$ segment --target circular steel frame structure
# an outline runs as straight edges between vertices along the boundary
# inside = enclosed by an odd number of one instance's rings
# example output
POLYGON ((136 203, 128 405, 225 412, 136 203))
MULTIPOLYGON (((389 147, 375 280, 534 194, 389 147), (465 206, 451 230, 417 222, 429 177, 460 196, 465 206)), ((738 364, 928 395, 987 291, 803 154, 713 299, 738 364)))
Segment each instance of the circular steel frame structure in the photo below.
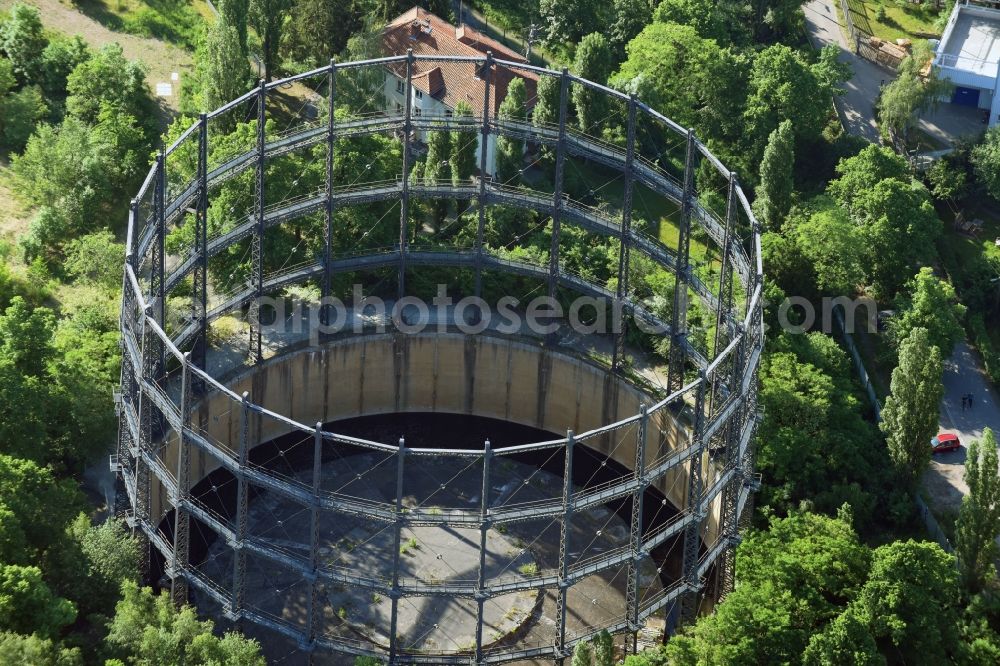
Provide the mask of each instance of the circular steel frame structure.
MULTIPOLYGON (((177 600, 187 600, 189 587, 221 604, 229 617, 267 627, 293 639, 303 649, 376 656, 390 663, 501 663, 533 658, 561 660, 602 629, 634 636, 650 615, 675 610, 682 621, 694 618, 698 596, 714 572, 720 596, 733 586, 732 552, 756 487, 752 441, 758 419, 756 375, 763 342, 760 230, 738 181, 695 136, 634 97, 568 74, 497 59, 419 57, 405 56, 336 64, 261 86, 198 120, 160 154, 132 204, 129 220, 121 321, 123 351, 118 449, 111 462, 122 490, 119 510, 162 557, 177 600), (668 387, 639 412, 591 431, 522 446, 455 450, 417 449, 349 437, 275 413, 248 395, 237 395, 206 368, 211 322, 228 313, 248 308, 250 369, 262 361, 259 298, 300 282, 316 283, 327 297, 335 273, 394 268, 398 273, 398 297, 407 294, 406 272, 428 264, 474 271, 477 296, 485 269, 536 278, 550 287, 609 299, 635 317, 659 325, 670 342, 668 387), (479 530, 484 545, 489 528, 526 519, 553 518, 561 524, 558 567, 489 579, 482 565, 477 580, 427 582, 401 577, 397 546, 390 577, 325 565, 317 553, 319 513, 332 512, 384 523, 398 541, 406 525, 439 525, 479 530), (408 650, 395 636, 397 603, 407 596, 443 596, 476 600, 480 618, 474 646, 448 650, 408 650), (403 505, 406 460, 412 455, 465 457, 482 471, 484 493, 479 510, 403 505), (499 594, 544 588, 558 595, 555 640, 546 645, 489 644, 482 631, 482 605, 499 594), (388 646, 325 632, 320 628, 318 590, 324 584, 360 587, 393 602, 388 646), (500 505, 490 501, 491 462, 526 451, 558 451, 565 464, 563 495, 551 501, 500 505), (323 489, 319 475, 324 449, 345 445, 378 451, 390 458, 398 481, 395 501, 377 502, 323 489), (552 250, 546 266, 494 254, 483 242, 485 209, 493 204, 531 209, 551 217, 552 250), (465 69, 481 83, 485 111, 468 116, 413 112, 413 66, 424 59, 465 69), (422 249, 411 244, 410 198, 466 199, 478 206, 475 247, 422 249), (567 592, 581 578, 615 567, 627 568, 626 608, 618 621, 577 634, 567 630, 567 592), (463 182, 411 179, 416 139, 427 130, 464 133, 479 140, 480 175, 463 182), (296 624, 256 609, 245 588, 247 553, 298 573, 310 591, 305 623, 296 624), (376 251, 340 253, 333 236, 334 213, 338 208, 381 201, 400 202, 399 244, 376 251), (401 139, 400 178, 391 182, 353 184, 335 181, 333 163, 340 142, 377 132, 401 139), (310 542, 297 549, 277 548, 247 533, 247 506, 254 487, 299 502, 312 525, 310 542), (553 192, 508 186, 487 175, 486 145, 499 136, 546 148, 556 161, 553 192), (558 124, 491 115, 490 94, 503 70, 529 78, 554 77, 559 80, 558 124), (569 557, 573 511, 617 500, 632 501, 628 542, 582 562, 569 557), (574 448, 630 427, 636 434, 633 468, 614 482, 577 490, 571 483, 574 448), (251 463, 249 453, 256 444, 254 423, 266 418, 308 438, 314 448, 312 484, 251 463), (559 259, 559 238, 562 225, 574 225, 619 243, 618 281, 615 290, 568 271, 559 259), (265 270, 266 230, 308 214, 324 218, 323 251, 300 265, 270 273, 265 270), (327 160, 324 187, 277 202, 265 201, 267 165, 295 151, 313 151, 327 160), (569 198, 562 189, 568 159, 587 160, 621 175, 624 191, 620 211, 595 208, 569 198), (630 253, 641 253, 675 276, 671 321, 661 321, 629 288, 630 253), (632 192, 641 187, 678 205, 679 241, 672 248, 632 226, 632 192), (190 561, 192 518, 210 529, 233 550, 235 566, 229 588, 206 579, 190 561), (192 494, 191 459, 196 455, 231 473, 238 485, 234 516, 222 516, 192 494), (253 210, 210 237, 207 219, 213 188, 243 173, 254 175, 253 210), (572 87, 582 86, 605 98, 620 131, 617 141, 584 133, 566 122, 572 87), (686 482, 686 503, 672 519, 644 531, 641 494, 668 474, 681 474, 686 482), (682 576, 649 595, 640 588, 638 571, 641 558, 671 538, 683 539, 682 576), (210 302, 209 258, 238 243, 250 243, 251 261, 245 284, 210 302), (281 132, 268 122, 280 91, 314 82, 326 109, 281 132), (230 442, 211 437, 205 422, 219 415, 195 416, 209 395, 224 401, 241 426, 230 442), (660 419, 683 412, 685 435, 658 456, 648 452, 647 433, 660 419), (699 346, 688 337, 688 299, 695 298, 715 319, 714 339, 699 346), (375 106, 340 112, 338 88, 368 76, 375 106), (718 282, 700 278, 690 254, 693 234, 716 249, 718 282), (211 144, 233 131, 234 120, 258 120, 250 141, 219 158, 211 144), (407 102, 395 111, 377 97, 389 76, 400 80, 407 102), (191 224, 194 243, 168 256, 164 240, 174 228, 191 224), (171 297, 188 299, 190 314, 178 324, 166 323, 171 297), (705 177, 724 193, 713 202, 696 185, 705 177), (712 515, 717 522, 714 540, 704 539, 712 515), (168 499, 154 507, 153 486, 168 499)), ((609 373, 621 372, 626 351, 624 331, 617 331, 609 373)))

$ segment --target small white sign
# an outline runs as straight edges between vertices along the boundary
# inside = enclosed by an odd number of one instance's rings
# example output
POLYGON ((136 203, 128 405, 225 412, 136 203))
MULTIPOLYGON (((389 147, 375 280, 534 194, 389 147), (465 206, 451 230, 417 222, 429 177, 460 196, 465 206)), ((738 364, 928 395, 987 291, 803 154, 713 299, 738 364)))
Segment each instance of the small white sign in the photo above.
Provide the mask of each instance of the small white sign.
POLYGON ((171 83, 162 82, 156 84, 156 95, 162 97, 168 97, 172 96, 173 87, 171 83))
POLYGON ((171 75, 171 81, 176 82, 180 81, 179 80, 179 73, 174 71, 171 75))

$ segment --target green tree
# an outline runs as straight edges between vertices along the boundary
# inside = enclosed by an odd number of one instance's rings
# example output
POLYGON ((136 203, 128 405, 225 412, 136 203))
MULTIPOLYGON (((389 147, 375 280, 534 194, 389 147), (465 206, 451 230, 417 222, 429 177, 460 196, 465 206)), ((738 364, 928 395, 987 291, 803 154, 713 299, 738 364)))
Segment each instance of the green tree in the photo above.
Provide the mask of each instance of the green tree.
POLYGON ((758 469, 766 479, 759 502, 780 514, 790 511, 807 499, 819 510, 832 512, 848 501, 862 521, 874 509, 875 497, 870 494, 880 485, 879 469, 887 463, 876 445, 877 433, 862 417, 862 408, 854 394, 849 361, 844 351, 829 336, 814 333, 806 335, 782 335, 773 340, 760 368, 761 402, 769 416, 761 425, 758 453, 758 469))
POLYGON ((40 83, 42 75, 42 55, 47 43, 37 8, 18 2, 11 7, 9 17, 0 28, 0 49, 10 60, 18 80, 21 84, 40 83))
POLYGON ((68 95, 66 102, 67 113, 89 125, 96 125, 100 119, 102 107, 106 105, 119 109, 140 122, 148 137, 155 136, 158 131, 155 111, 156 107, 145 81, 146 67, 137 60, 130 61, 125 58, 120 44, 112 43, 105 46, 75 68, 67 77, 66 88, 68 95))
MULTIPOLYGON (((51 469, 32 461, 0 453, 0 506, 5 506, 10 514, 4 520, 3 532, 14 536, 13 541, 23 545, 22 551, 5 553, 6 561, 18 564, 28 564, 39 561, 47 550, 63 540, 65 525, 82 509, 83 501, 74 481, 67 479, 57 479, 51 469)), ((7 449, 13 443, 6 437, 0 440, 7 449)), ((3 414, 3 420, 10 418, 10 414, 3 414)), ((30 444, 37 447, 37 441, 30 444)))
POLYGON ((240 44, 237 29, 223 20, 223 16, 209 29, 206 39, 203 87, 204 105, 206 109, 215 109, 240 96, 248 89, 252 75, 249 63, 240 44))
POLYGON ((271 82, 275 66, 277 62, 278 50, 287 13, 292 4, 291 0, 249 0, 248 22, 254 29, 261 40, 264 71, 264 80, 271 82))
MULTIPOLYGON (((573 67, 574 72, 580 77, 602 85, 606 83, 609 75, 611 62, 610 45, 603 34, 597 32, 585 35, 577 47, 573 67)), ((588 134, 600 134, 600 123, 606 122, 608 104, 604 93, 580 84, 574 84, 572 90, 572 99, 581 131, 588 134)))
POLYGON ((900 663, 949 663, 957 648, 959 587, 953 557, 944 552, 935 542, 895 541, 873 551, 870 574, 855 602, 859 615, 869 627, 875 640, 890 642, 900 663))
POLYGON ((933 195, 937 200, 951 202, 964 198, 968 192, 968 184, 966 170, 962 165, 955 164, 951 159, 937 159, 926 173, 933 195))
POLYGON ((114 196, 114 190, 108 179, 115 169, 110 152, 97 141, 89 127, 74 118, 68 118, 61 126, 55 127, 44 125, 30 138, 23 154, 13 158, 12 167, 23 194, 29 202, 41 206, 32 225, 31 240, 44 247, 57 247, 69 237, 75 236, 101 218, 101 212, 114 196))
POLYGON ((221 20, 236 29, 241 51, 245 57, 247 54, 247 41, 248 19, 250 0, 222 0, 217 4, 221 20))
POLYGON ((930 344, 939 348, 943 359, 950 357, 956 344, 964 338, 962 323, 966 310, 965 306, 958 302, 954 288, 947 282, 937 277, 930 267, 923 267, 908 285, 909 298, 901 300, 898 314, 891 322, 890 332, 897 345, 907 338, 911 330, 920 326, 928 331, 930 344))
POLYGON ((104 617, 111 616, 120 597, 121 583, 126 580, 137 581, 139 569, 139 543, 122 521, 112 519, 94 527, 85 513, 79 513, 64 530, 65 537, 46 552, 44 562, 46 578, 58 592, 76 603, 81 617, 97 615, 104 617))
POLYGON ((48 110, 40 88, 34 85, 25 87, 15 93, 8 94, 0 102, 0 125, 2 125, 2 141, 4 146, 10 150, 20 152, 24 147, 35 128, 36 124, 46 116, 48 110))
POLYGON ((722 2, 715 0, 662 0, 656 7, 653 18, 656 22, 680 24, 694 28, 701 37, 714 40, 721 45, 733 41, 733 36, 741 30, 741 21, 737 18, 734 3, 722 2))
MULTIPOLYGON (((720 80, 725 80, 725 69, 736 69, 728 53, 719 48, 715 41, 702 38, 694 28, 684 25, 655 22, 648 26, 626 46, 627 58, 609 81, 612 87, 635 94, 647 104, 684 126, 705 129, 703 109, 715 107, 723 115, 741 114, 722 100, 713 98, 714 91, 720 87, 720 80), (652 69, 649 63, 658 63, 652 69)), ((706 136, 714 136, 715 132, 708 132, 706 136)))
POLYGON ((553 48, 576 43, 585 35, 591 33, 607 24, 608 7, 594 0, 539 0, 539 14, 542 24, 544 41, 553 48))
POLYGON ((104 583, 118 588, 123 580, 137 582, 138 578, 140 551, 140 542, 120 519, 109 519, 97 526, 91 526, 88 521, 81 524, 80 519, 86 520, 85 514, 77 518, 76 534, 88 562, 91 576, 99 578, 104 583))
POLYGON ((969 491, 963 498, 955 528, 955 544, 962 581, 968 590, 975 592, 982 588, 984 584, 995 576, 994 564, 998 551, 995 539, 1000 532, 1000 475, 998 471, 997 446, 993 431, 985 427, 982 440, 973 440, 968 447, 964 476, 969 491))
POLYGON ((33 666, 83 666, 83 657, 80 648, 62 648, 54 640, 42 638, 37 635, 24 636, 12 633, 0 633, 0 663, 9 664, 21 664, 33 666))
MULTIPOLYGON (((518 180, 523 161, 524 147, 523 141, 500 135, 496 140, 496 165, 497 177, 504 182, 518 180)), ((527 97, 525 84, 523 79, 515 78, 508 87, 507 93, 498 110, 498 117, 502 120, 524 120, 526 116, 526 105, 527 97)))
POLYGON ((90 57, 90 52, 85 43, 78 34, 71 37, 57 37, 52 39, 42 52, 42 67, 43 73, 41 85, 46 97, 50 100, 56 100, 61 104, 66 96, 66 89, 68 76, 76 67, 90 57))
POLYGON ((855 198, 856 211, 854 218, 860 225, 861 234, 867 249, 866 256, 869 267, 869 281, 877 295, 890 298, 919 267, 931 263, 936 256, 935 242, 942 230, 942 225, 933 208, 926 189, 886 178, 870 190, 860 192, 855 198))
MULTIPOLYGON (((479 151, 476 140, 469 140, 469 134, 455 131, 453 134, 451 143, 452 151, 449 161, 453 183, 457 185, 468 181, 478 168, 478 157, 479 151)), ((474 116, 471 107, 463 101, 456 105, 453 118, 474 116)))
POLYGON ((0 57, 0 96, 4 96, 16 86, 17 82, 14 73, 13 66, 10 60, 5 58, 0 57))
POLYGON ((550 125, 558 123, 559 117, 560 95, 561 83, 558 77, 543 75, 538 80, 535 105, 532 111, 532 121, 539 125, 550 125))
MULTIPOLYGON (((450 132, 444 131, 430 131, 427 138, 428 150, 422 175, 423 179, 429 183, 441 180, 451 180, 451 169, 449 159, 452 149, 452 136, 450 132)), ((435 199, 427 203, 433 214, 435 233, 439 230, 441 224, 447 213, 447 202, 442 199, 435 199)), ((459 135, 459 140, 470 140, 469 135, 459 135)))
POLYGON ((951 85, 946 79, 939 79, 937 72, 933 67, 925 74, 922 70, 933 55, 927 42, 920 42, 915 45, 912 53, 901 61, 896 78, 892 80, 882 89, 878 104, 879 125, 883 135, 890 139, 894 134, 905 140, 916 123, 920 112, 930 107, 950 91, 951 85))
POLYGON ((46 374, 46 366, 53 356, 52 337, 55 326, 55 318, 53 312, 47 308, 30 308, 21 296, 12 298, 11 303, 0 318, 0 363, 9 364, 20 373, 27 376, 42 376, 46 374))
POLYGON ((318 66, 327 63, 330 58, 339 53, 346 47, 348 39, 358 27, 356 9, 351 2, 345 2, 338 0, 298 0, 292 8, 287 30, 286 42, 292 55, 296 60, 318 66))
POLYGON ((791 207, 794 184, 793 176, 794 160, 794 139, 792 123, 786 119, 770 134, 760 167, 760 184, 757 189, 757 197, 754 203, 754 211, 766 229, 779 229, 791 207))
POLYGON ((829 115, 833 89, 836 82, 827 79, 828 68, 821 64, 810 65, 800 53, 781 43, 766 48, 754 57, 748 84, 748 94, 744 116, 745 128, 752 164, 761 159, 769 136, 785 119, 791 121, 798 147, 803 147, 818 139, 829 115))
POLYGON ((613 0, 612 7, 613 19, 607 34, 611 46, 615 54, 615 60, 620 62, 624 57, 626 44, 639 34, 646 25, 650 23, 652 16, 652 3, 648 0, 613 0))
POLYGON ((111 651, 131 664, 146 666, 173 666, 180 663, 195 666, 221 664, 236 666, 265 666, 266 662, 257 642, 234 632, 228 632, 221 638, 213 635, 213 622, 199 621, 193 608, 188 606, 177 609, 166 594, 156 595, 148 588, 140 588, 133 583, 123 583, 122 588, 122 599, 118 602, 115 615, 110 625, 106 641, 111 651))
POLYGON ((121 283, 120 269, 115 265, 125 255, 124 244, 115 242, 114 234, 107 230, 101 230, 69 241, 66 246, 66 258, 64 266, 68 274, 79 284, 96 284, 109 289, 116 289, 121 283))
POLYGON ((754 664, 798 662, 810 639, 828 620, 838 615, 864 583, 870 552, 858 539, 851 526, 852 518, 849 510, 841 510, 836 518, 802 512, 793 513, 786 518, 772 518, 768 530, 750 532, 738 548, 736 561, 738 586, 717 606, 714 614, 703 617, 686 634, 672 638, 665 648, 670 663, 691 664, 754 664))
POLYGON ((828 184, 827 191, 846 207, 857 225, 866 249, 864 260, 868 267, 867 278, 875 293, 882 298, 891 298, 905 281, 911 278, 920 266, 930 264, 936 256, 935 241, 942 231, 942 225, 935 212, 926 189, 912 181, 905 161, 887 148, 868 146, 857 155, 841 161, 837 168, 839 177, 828 184))
POLYGON ((593 649, 589 643, 581 641, 575 647, 572 655, 571 666, 593 666, 593 649))
POLYGON ((909 169, 906 161, 889 148, 869 144, 856 155, 840 161, 836 168, 839 178, 830 181, 826 190, 852 212, 857 212, 856 198, 863 193, 871 190, 884 180, 893 180, 903 183, 910 183, 909 169))
POLYGON ((879 653, 877 645, 865 621, 858 617, 858 612, 850 605, 846 610, 826 625, 822 631, 813 635, 803 654, 802 663, 806 666, 837 666, 841 664, 851 664, 859 666, 879 666, 886 663, 885 658, 879 653))
POLYGON ((47 639, 56 636, 62 628, 72 623, 76 616, 76 609, 71 602, 55 595, 42 578, 42 573, 37 567, 0 564, 0 631, 9 631, 22 634, 37 634, 47 639))
POLYGON ((980 182, 994 199, 1000 200, 1000 127, 992 127, 986 133, 981 143, 974 146, 971 152, 971 161, 976 179, 980 182))
POLYGON ((603 630, 593 639, 593 666, 614 666, 614 643, 613 638, 607 630, 603 630))
POLYGON ((942 376, 943 370, 940 349, 931 345, 928 330, 915 327, 901 344, 899 354, 899 363, 892 373, 890 387, 891 394, 886 400, 882 413, 881 429, 885 433, 890 457, 898 477, 910 489, 915 489, 930 460, 930 440, 937 431, 939 419, 939 407, 943 394, 942 376))
MULTIPOLYGON (((802 209, 802 220, 797 213, 790 216, 786 226, 787 232, 794 240, 801 255, 807 259, 816 277, 816 287, 820 293, 830 295, 850 295, 864 282, 866 274, 864 265, 866 249, 858 227, 852 222, 845 209, 828 197, 822 196, 815 199, 802 209)), ((793 279, 800 279, 801 274, 793 279)))

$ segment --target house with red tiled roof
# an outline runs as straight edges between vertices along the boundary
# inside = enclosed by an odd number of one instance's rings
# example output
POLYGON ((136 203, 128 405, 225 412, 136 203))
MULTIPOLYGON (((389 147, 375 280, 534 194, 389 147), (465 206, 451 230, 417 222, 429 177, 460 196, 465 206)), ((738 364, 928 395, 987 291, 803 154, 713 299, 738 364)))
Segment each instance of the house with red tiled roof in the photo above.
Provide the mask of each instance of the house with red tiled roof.
MULTIPOLYGON (((455 26, 422 8, 414 7, 387 24, 382 33, 382 49, 385 56, 405 55, 412 48, 414 55, 463 56, 481 58, 490 52, 498 59, 519 63, 528 63, 523 56, 489 37, 465 25, 455 26)), ((481 118, 485 105, 485 84, 478 66, 471 62, 440 62, 416 61, 412 72, 411 113, 415 116, 450 117, 461 101, 472 108, 474 116, 481 118)), ((517 77, 525 80, 529 107, 533 105, 538 77, 533 71, 494 67, 490 74, 490 95, 488 110, 490 117, 495 115, 506 95, 509 84, 517 77)), ((405 65, 394 64, 388 67, 385 85, 386 112, 402 114, 405 107, 405 65)), ((488 140, 486 161, 488 174, 495 171, 495 138, 491 135, 488 140)), ((426 138, 418 135, 419 140, 426 138)))

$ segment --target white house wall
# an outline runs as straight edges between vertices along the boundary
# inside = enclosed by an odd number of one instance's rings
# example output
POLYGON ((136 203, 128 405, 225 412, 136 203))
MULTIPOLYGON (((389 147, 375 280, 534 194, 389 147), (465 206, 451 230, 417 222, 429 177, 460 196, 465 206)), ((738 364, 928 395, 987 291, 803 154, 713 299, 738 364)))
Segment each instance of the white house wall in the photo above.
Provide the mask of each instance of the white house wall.
MULTIPOLYGON (((402 83, 405 91, 405 80, 387 71, 384 84, 385 110, 387 114, 402 113, 405 108, 405 93, 399 92, 398 85, 402 83)), ((444 116, 446 112, 455 110, 441 101, 427 94, 417 95, 418 91, 415 87, 411 87, 412 95, 411 104, 411 112, 415 115, 429 115, 444 116)), ((495 136, 491 134, 487 140, 486 170, 489 175, 495 173, 496 155, 495 136)), ((482 146, 481 132, 476 134, 477 156, 481 154, 482 146)), ((419 131, 416 138, 422 142, 426 142, 426 131, 419 131)), ((460 133, 464 140, 471 140, 471 135, 467 133, 460 133)))

